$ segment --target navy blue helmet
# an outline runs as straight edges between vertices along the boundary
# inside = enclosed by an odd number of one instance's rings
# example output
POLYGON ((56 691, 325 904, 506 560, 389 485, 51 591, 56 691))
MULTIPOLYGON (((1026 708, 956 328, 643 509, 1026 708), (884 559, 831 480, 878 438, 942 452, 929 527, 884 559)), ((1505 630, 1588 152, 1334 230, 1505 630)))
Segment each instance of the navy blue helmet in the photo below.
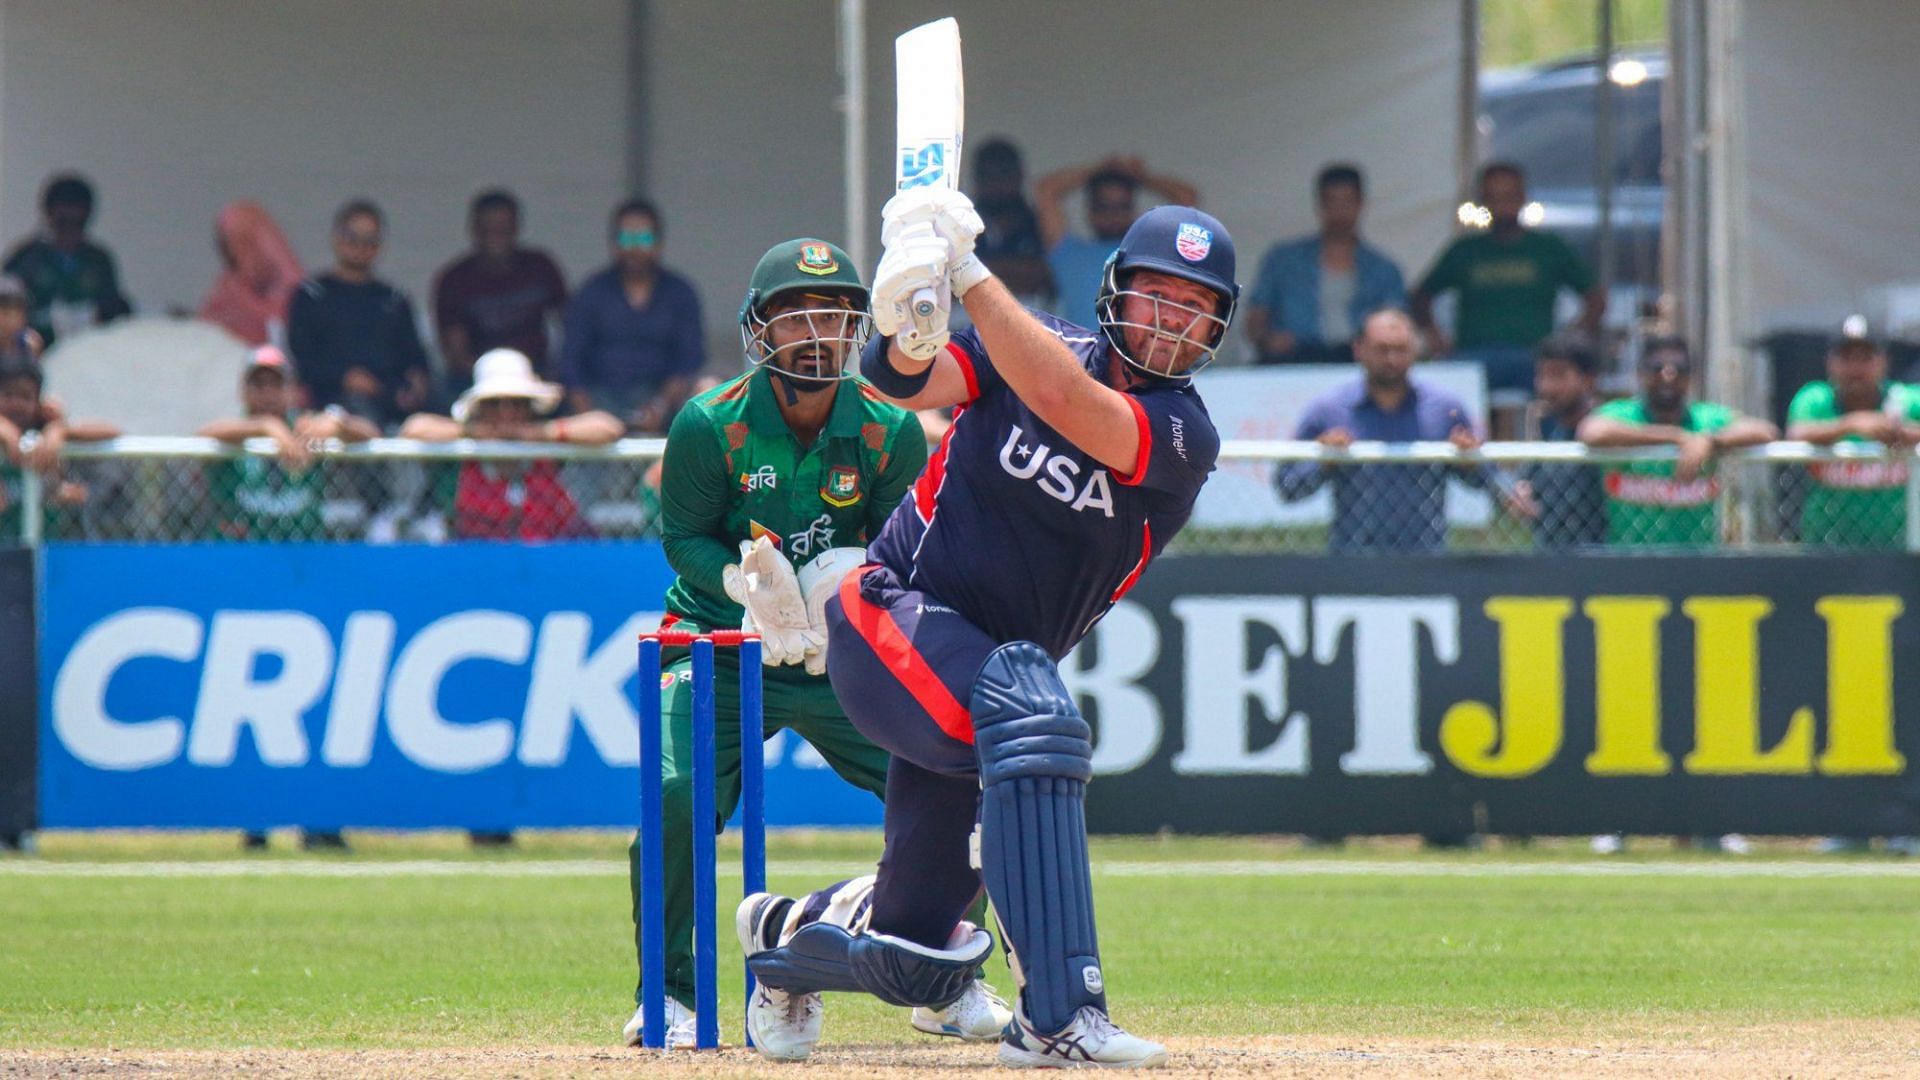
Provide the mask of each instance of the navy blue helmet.
POLYGON ((1122 358, 1138 369, 1161 378, 1186 378, 1212 360, 1223 343, 1237 305, 1240 289, 1235 277, 1236 264, 1234 244, 1225 227, 1214 217, 1194 207, 1169 205, 1148 210, 1130 228, 1106 263, 1096 304, 1101 330, 1122 358), (1151 332, 1157 328, 1125 322, 1120 318, 1121 300, 1130 273, 1139 270, 1152 270, 1191 281, 1215 293, 1220 302, 1215 315, 1200 314, 1187 328, 1187 343, 1199 347, 1202 355, 1189 365, 1176 366, 1178 349, 1166 347, 1164 363, 1156 365, 1163 351, 1150 341, 1146 356, 1135 357, 1125 342, 1125 330, 1138 325, 1151 332))

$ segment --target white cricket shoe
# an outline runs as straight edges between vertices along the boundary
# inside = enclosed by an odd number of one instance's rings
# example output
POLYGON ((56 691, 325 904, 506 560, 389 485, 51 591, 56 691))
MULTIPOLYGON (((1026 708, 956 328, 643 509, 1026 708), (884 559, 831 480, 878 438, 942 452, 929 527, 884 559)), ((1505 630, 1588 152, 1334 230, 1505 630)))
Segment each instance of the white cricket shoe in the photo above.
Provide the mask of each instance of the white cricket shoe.
MULTIPOLYGON (((788 993, 757 983, 747 1003, 745 1029, 756 1051, 771 1060, 796 1061, 807 1059, 820 1037, 822 1028, 822 1002, 820 993, 788 993)), ((736 910, 736 932, 744 956, 750 957, 775 946, 791 899, 767 893, 756 893, 745 898, 736 910)))
POLYGON ((960 998, 941 1010, 918 1006, 912 1010, 911 1023, 916 1030, 936 1036, 956 1037, 965 1042, 984 1042, 998 1039, 1012 1018, 1012 1010, 984 979, 976 979, 960 998))
POLYGON ((1039 1033, 1032 1028, 1021 1013, 1017 1012, 1003 1034, 997 1059, 1004 1066, 1019 1068, 1154 1068, 1166 1064, 1167 1052, 1164 1046, 1132 1035, 1117 1026, 1097 1007, 1089 1005, 1078 1009, 1067 1027, 1053 1034, 1039 1033))
MULTIPOLYGON (((667 1026, 665 1045, 667 1049, 693 1049, 696 1045, 696 1020, 694 1012, 669 995, 665 1003, 665 1018, 667 1026)), ((642 1044, 643 1022, 643 1009, 637 1008, 621 1032, 627 1046, 638 1046, 642 1044)))

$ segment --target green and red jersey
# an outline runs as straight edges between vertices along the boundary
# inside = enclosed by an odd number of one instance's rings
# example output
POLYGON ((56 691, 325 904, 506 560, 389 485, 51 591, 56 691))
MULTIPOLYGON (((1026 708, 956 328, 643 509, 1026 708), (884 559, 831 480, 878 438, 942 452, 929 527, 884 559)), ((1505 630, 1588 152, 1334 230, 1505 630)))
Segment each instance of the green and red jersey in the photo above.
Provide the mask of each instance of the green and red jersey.
POLYGON ((669 432, 661 484, 661 531, 666 557, 678 576, 665 595, 668 614, 707 628, 737 627, 744 613, 723 591, 722 568, 738 562, 740 541, 770 535, 796 569, 830 547, 866 546, 904 496, 929 456, 923 428, 914 414, 883 399, 869 384, 854 378, 841 383, 826 424, 811 445, 802 445, 780 413, 770 371, 763 366, 694 398, 679 412, 669 432))

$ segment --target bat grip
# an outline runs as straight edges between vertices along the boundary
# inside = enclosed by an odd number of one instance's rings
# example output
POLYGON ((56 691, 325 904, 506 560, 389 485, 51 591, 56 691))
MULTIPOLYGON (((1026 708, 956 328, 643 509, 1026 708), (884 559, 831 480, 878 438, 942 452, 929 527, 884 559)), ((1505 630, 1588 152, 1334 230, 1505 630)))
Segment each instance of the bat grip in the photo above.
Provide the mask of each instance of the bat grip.
POLYGON ((917 322, 931 319, 937 310, 938 300, 935 291, 931 288, 921 288, 914 293, 911 306, 912 312, 917 322))

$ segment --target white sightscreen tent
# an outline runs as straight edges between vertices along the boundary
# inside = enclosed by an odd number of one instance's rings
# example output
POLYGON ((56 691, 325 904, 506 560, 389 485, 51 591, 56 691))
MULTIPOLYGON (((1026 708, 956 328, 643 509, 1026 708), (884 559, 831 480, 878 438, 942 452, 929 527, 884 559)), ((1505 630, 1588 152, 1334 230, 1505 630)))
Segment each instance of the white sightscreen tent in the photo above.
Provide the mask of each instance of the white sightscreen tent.
MULTIPOLYGON (((1762 331, 1785 325, 1834 325, 1849 312, 1878 308, 1889 285, 1920 289, 1920 109, 1915 109, 1916 62, 1920 60, 1920 6, 1906 0, 1769 0, 1741 5, 1738 84, 1744 97, 1737 114, 1746 131, 1740 153, 1747 169, 1744 260, 1751 330, 1762 331)), ((1920 310, 1907 312, 1915 336, 1920 336, 1920 310)))
POLYGON ((1140 0, 961 0, 937 6, 894 0, 724 3, 711 0, 573 0, 533 5, 496 0, 310 0, 284 4, 197 0, 144 5, 0 0, 0 237, 10 242, 35 227, 37 194, 47 173, 77 167, 96 181, 101 201, 95 232, 119 254, 127 289, 146 314, 196 307, 218 268, 210 239, 213 216, 228 199, 257 198, 276 214, 310 269, 328 264, 327 217, 343 199, 367 194, 390 210, 383 274, 420 301, 436 266, 465 248, 465 203, 478 188, 504 182, 524 198, 527 239, 554 252, 575 282, 604 263, 606 211, 629 192, 651 195, 666 216, 666 258, 701 288, 716 371, 735 363, 734 316, 751 262, 775 240, 811 233, 845 241, 845 130, 836 25, 844 7, 864 8, 868 147, 864 172, 872 236, 891 176, 892 36, 942 13, 959 17, 966 43, 970 136, 1009 135, 1024 149, 1030 174, 1114 153, 1141 154, 1152 167, 1192 180, 1239 240, 1245 283, 1272 240, 1311 228, 1311 176, 1323 162, 1351 159, 1369 172, 1369 234, 1415 275, 1447 237, 1459 182, 1463 4, 1458 0, 1217 0, 1201 6, 1140 0))

